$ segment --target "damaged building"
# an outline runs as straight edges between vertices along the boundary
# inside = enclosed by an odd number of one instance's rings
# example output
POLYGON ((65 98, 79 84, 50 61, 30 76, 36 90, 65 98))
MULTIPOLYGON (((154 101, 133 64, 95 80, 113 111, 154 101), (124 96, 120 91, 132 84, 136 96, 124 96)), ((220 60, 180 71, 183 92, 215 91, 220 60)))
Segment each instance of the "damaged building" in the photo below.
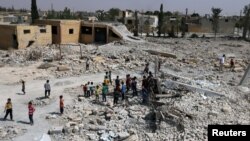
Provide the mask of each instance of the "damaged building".
POLYGON ((32 25, 12 24, 7 24, 5 25, 0 25, 0 49, 10 49, 8 48, 21 49, 26 48, 32 45, 40 46, 47 45, 52 43, 51 32, 51 26, 47 25, 42 25, 44 26, 38 25, 32 25))
POLYGON ((87 44, 94 43, 108 43, 113 41, 122 39, 122 35, 117 32, 119 31, 114 30, 111 25, 107 23, 93 22, 82 21, 74 20, 37 20, 35 24, 50 25, 52 26, 52 43, 55 44, 60 44, 81 43, 87 44))
POLYGON ((104 44, 115 41, 123 39, 125 34, 127 35, 127 33, 123 33, 124 29, 120 32, 119 27, 123 26, 123 25, 111 23, 91 22, 75 20, 37 20, 34 25, 10 24, 0 25, 0 49, 9 49, 7 48, 22 49, 28 47, 32 45, 41 46, 51 44, 74 44, 81 43, 88 44, 93 43, 104 44))

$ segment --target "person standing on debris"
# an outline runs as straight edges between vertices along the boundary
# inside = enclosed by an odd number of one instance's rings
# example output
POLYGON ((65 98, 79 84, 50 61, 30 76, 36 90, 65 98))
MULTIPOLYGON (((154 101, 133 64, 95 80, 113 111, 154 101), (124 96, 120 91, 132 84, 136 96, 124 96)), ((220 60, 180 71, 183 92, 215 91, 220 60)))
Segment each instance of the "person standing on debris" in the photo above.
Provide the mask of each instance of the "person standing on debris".
POLYGON ((23 80, 21 80, 22 84, 22 91, 24 95, 26 94, 25 89, 25 81, 23 80))
POLYGON ((230 65, 231 71, 234 71, 235 65, 235 60, 234 62, 233 57, 230 61, 230 65))
POLYGON ((33 116, 35 109, 31 101, 28 103, 28 112, 30 123, 32 126, 34 124, 33 117, 33 116))
POLYGON ((83 85, 84 96, 86 97, 87 95, 87 84, 83 85))
POLYGON ((144 69, 144 73, 148 74, 149 70, 149 63, 147 61, 145 68, 144 69))
POLYGON ((92 96, 94 93, 94 86, 92 81, 90 84, 90 95, 92 96))
POLYGON ((7 117, 10 113, 10 118, 13 122, 13 116, 12 111, 13 113, 12 108, 12 103, 10 97, 9 99, 8 97, 7 102, 5 106, 5 112, 6 112, 5 116, 3 120, 6 120, 7 117))
POLYGON ((104 82, 106 85, 107 87, 109 84, 109 80, 107 76, 105 76, 104 82))
POLYGON ((45 98, 49 97, 50 96, 51 88, 49 82, 49 81, 48 79, 44 85, 45 91, 45 98), (47 94, 48 92, 48 96, 47 94))
POLYGON ((144 88, 146 88, 148 92, 152 92, 150 91, 153 90, 155 85, 153 77, 151 70, 149 73, 149 77, 148 75, 146 82, 147 80, 147 87, 144 88), (152 89, 151 90, 151 88, 152 88, 152 89))
POLYGON ((160 71, 162 62, 161 59, 159 59, 158 64, 158 71, 160 71))
POLYGON ((110 70, 108 76, 110 84, 112 85, 112 77, 111 72, 110 70))
POLYGON ((113 105, 119 104, 118 103, 118 102, 120 94, 120 88, 118 87, 117 86, 114 90, 113 99, 114 97, 113 105))
POLYGON ((109 72, 108 71, 106 72, 105 73, 104 79, 109 78, 109 72))
POLYGON ((88 82, 87 85, 87 97, 90 97, 90 89, 91 85, 90 87, 90 82, 88 82))
POLYGON ((121 82, 122 86, 121 88, 122 100, 126 99, 125 98, 126 88, 126 86, 123 81, 121 82))
POLYGON ((95 91, 96 101, 100 102, 99 101, 99 96, 101 92, 101 87, 100 89, 99 85, 97 85, 95 91))
POLYGON ((147 88, 148 84, 147 85, 147 80, 145 74, 143 77, 142 84, 142 88, 145 87, 143 88, 147 88))
POLYGON ((87 58, 86 63, 86 70, 89 70, 90 61, 89 58, 87 58))
POLYGON ((226 57, 224 53, 223 56, 219 58, 219 64, 220 62, 219 71, 223 72, 224 65, 225 61, 225 57, 226 57))
POLYGON ((106 102, 106 96, 108 93, 108 86, 104 83, 103 82, 102 93, 102 98, 103 102, 106 102))
POLYGON ((115 87, 120 87, 120 80, 118 75, 115 81, 115 87))
POLYGON ((61 94, 59 98, 60 100, 59 104, 60 110, 60 114, 62 115, 64 111, 64 100, 62 95, 61 94))
POLYGON ((131 84, 131 79, 130 74, 127 74, 126 78, 126 82, 127 92, 130 90, 131 84))
POLYGON ((146 88, 144 87, 142 87, 142 92, 141 90, 142 95, 142 99, 143 99, 142 103, 145 104, 147 103, 148 99, 148 93, 146 88))
POLYGON ((134 77, 132 81, 132 86, 133 96, 137 96, 137 84, 136 77, 134 77))

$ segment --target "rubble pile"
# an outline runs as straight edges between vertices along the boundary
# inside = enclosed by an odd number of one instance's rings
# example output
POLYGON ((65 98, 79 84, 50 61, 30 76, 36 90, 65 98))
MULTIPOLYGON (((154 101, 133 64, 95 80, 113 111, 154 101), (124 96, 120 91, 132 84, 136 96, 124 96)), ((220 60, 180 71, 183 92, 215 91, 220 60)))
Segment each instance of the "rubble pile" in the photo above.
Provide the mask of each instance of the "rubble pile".
MULTIPOLYGON (((24 50, 10 51, 0 51, 0 57, 2 64, 1 68, 15 66, 28 66, 36 68, 29 75, 37 74, 32 80, 42 80, 62 78, 68 77, 70 79, 58 81, 51 87, 56 87, 67 86, 60 95, 64 95, 71 104, 65 106, 63 116, 56 112, 48 113, 44 118, 50 123, 51 127, 47 132, 54 141, 83 140, 90 140, 113 141, 119 140, 130 141, 137 141, 188 140, 207 140, 207 125, 212 124, 250 124, 249 115, 250 94, 249 83, 242 87, 238 85, 246 69, 250 62, 250 52, 249 43, 222 39, 181 39, 145 38, 145 42, 118 41, 101 46, 93 45, 66 45, 37 48, 28 48, 24 50), (132 97, 131 92, 126 95, 126 100, 122 101, 120 99, 117 105, 113 105, 113 95, 112 91, 114 86, 109 86, 110 93, 107 96, 107 102, 102 102, 100 97, 100 101, 95 100, 95 94, 89 98, 83 96, 82 88, 79 84, 76 88, 74 80, 71 76, 78 76, 99 73, 105 75, 105 72, 110 70, 119 75, 122 79, 126 76, 119 71, 128 72, 133 76, 137 76, 139 97, 132 97), (149 70, 153 72, 156 68, 157 59, 161 64, 160 71, 155 74, 161 85, 161 89, 162 93, 157 93, 156 100, 151 100, 146 104, 142 104, 142 97, 140 93, 141 86, 142 72, 146 63, 149 62, 149 70), (226 55, 225 66, 223 72, 218 72, 219 62, 218 58, 224 54, 226 55), (230 68, 230 59, 235 59, 235 68, 230 68), (90 63, 89 70, 86 70, 86 62, 89 58, 90 63)), ((41 107, 45 108, 58 100, 57 96, 50 99, 37 98, 33 102, 35 106, 41 107)), ((7 126, 0 128, 0 137, 7 138, 7 126)), ((93 76, 93 83, 98 80, 93 76)), ((23 133, 21 128, 18 132, 23 133)), ((15 75, 19 70, 15 70, 15 75)))
POLYGON ((10 140, 17 136, 24 134, 27 130, 25 129, 23 129, 17 126, 11 125, 13 126, 1 126, 0 129, 0 138, 4 140, 10 140))

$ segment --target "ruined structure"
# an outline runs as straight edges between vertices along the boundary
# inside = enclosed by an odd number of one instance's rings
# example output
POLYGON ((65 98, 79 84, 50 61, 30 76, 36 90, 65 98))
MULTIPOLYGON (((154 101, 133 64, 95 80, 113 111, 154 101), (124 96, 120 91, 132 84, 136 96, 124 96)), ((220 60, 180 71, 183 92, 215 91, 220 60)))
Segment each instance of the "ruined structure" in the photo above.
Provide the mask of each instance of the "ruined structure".
POLYGON ((52 39, 52 43, 55 44, 61 44, 74 43, 78 43, 79 39, 80 27, 80 21, 74 20, 39 20, 35 21, 35 24, 44 25, 50 25, 51 27, 52 39))
POLYGON ((119 31, 115 31, 110 24, 106 23, 92 22, 81 21, 75 20, 37 20, 35 24, 50 25, 52 26, 52 43, 55 44, 59 44, 78 43, 82 43, 86 44, 93 43, 108 43, 113 41, 122 39, 122 35, 117 32, 119 31))
POLYGON ((51 26, 46 25, 42 26, 23 25, 19 24, 20 25, 14 24, 16 25, 0 25, 0 49, 6 49, 10 48, 21 49, 28 47, 32 45, 42 46, 43 45, 47 45, 52 43, 51 34, 51 26))

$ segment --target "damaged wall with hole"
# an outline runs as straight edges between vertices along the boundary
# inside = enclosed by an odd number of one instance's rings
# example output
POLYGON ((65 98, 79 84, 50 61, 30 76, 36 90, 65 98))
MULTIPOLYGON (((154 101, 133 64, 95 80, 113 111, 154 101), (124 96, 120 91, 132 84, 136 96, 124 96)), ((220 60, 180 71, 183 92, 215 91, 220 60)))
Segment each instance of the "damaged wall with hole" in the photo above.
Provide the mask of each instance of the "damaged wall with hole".
POLYGON ((40 46, 47 45, 52 43, 51 30, 51 26, 41 26, 21 25, 0 25, 0 49, 7 49, 11 48, 18 49, 23 49, 32 46, 40 46))

